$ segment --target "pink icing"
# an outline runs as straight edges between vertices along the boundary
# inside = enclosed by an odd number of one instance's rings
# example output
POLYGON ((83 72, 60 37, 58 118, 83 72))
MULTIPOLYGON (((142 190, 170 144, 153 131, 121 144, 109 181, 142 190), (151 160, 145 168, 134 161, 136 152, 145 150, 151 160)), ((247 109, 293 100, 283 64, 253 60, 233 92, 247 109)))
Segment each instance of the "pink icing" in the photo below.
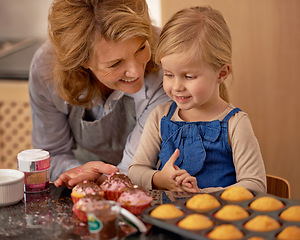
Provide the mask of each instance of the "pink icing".
POLYGON ((104 191, 106 190, 113 191, 119 190, 123 190, 123 189, 128 187, 129 186, 119 181, 118 182, 116 181, 114 182, 112 182, 108 184, 102 184, 101 186, 104 191))
POLYGON ((153 199, 150 195, 142 191, 137 191, 139 192, 133 192, 135 193, 129 192, 123 192, 119 198, 118 201, 120 203, 130 203, 130 205, 139 206, 137 205, 142 205, 150 203, 153 199))
POLYGON ((97 185, 93 183, 89 183, 88 185, 88 181, 84 180, 83 183, 85 184, 79 184, 75 186, 73 190, 74 190, 79 193, 82 194, 91 194, 96 192, 100 192, 101 190, 101 188, 97 185))

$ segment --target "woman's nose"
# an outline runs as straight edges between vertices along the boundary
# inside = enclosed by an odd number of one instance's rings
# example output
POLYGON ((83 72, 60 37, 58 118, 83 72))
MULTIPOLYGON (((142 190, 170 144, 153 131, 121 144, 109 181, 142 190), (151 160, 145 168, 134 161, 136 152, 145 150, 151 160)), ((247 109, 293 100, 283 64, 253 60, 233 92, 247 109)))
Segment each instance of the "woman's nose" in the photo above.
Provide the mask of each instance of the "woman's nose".
POLYGON ((135 78, 139 77, 143 70, 143 67, 136 61, 132 61, 130 64, 129 63, 126 71, 125 74, 126 77, 135 78))

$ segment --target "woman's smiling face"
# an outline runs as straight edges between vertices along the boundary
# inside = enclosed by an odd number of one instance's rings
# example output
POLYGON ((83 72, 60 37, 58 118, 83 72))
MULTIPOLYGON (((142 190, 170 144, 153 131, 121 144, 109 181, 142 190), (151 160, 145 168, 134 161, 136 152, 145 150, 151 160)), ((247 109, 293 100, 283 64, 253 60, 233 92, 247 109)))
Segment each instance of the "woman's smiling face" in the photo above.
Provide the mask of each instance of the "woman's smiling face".
POLYGON ((150 46, 147 40, 137 37, 117 42, 102 40, 96 45, 95 56, 84 67, 90 68, 100 82, 108 88, 123 91, 127 93, 136 93, 142 88, 144 81, 144 76, 146 64, 150 60, 151 54, 150 46))

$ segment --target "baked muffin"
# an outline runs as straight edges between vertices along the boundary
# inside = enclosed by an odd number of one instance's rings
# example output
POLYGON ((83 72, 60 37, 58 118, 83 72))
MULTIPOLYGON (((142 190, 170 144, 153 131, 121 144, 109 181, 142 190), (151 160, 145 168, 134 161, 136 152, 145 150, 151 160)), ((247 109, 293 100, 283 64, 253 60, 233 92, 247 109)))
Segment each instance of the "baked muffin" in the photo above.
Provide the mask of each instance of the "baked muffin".
POLYGON ((241 186, 231 186, 233 187, 228 187, 221 195, 220 197, 225 200, 230 201, 243 201, 248 200, 254 198, 254 195, 247 189, 241 186))
POLYGON ((215 213, 215 217, 222 220, 230 221, 234 221, 244 219, 248 217, 249 217, 249 213, 243 208, 241 206, 235 205, 226 205, 223 207, 215 213))
POLYGON ((285 227, 277 236, 277 239, 284 240, 299 240, 300 238, 300 228, 297 226, 289 226, 285 227))
POLYGON ((153 197, 138 185, 133 185, 133 187, 124 191, 120 196, 117 201, 124 208, 136 215, 141 214, 141 213, 145 208, 150 207, 153 199, 153 197))
POLYGON ((132 188, 133 184, 129 178, 129 177, 124 174, 117 172, 112 174, 101 184, 101 188, 103 189, 105 196, 106 199, 109 200, 117 201, 117 200, 122 193, 124 191, 130 188, 132 188))
POLYGON ((214 222, 207 217, 207 216, 200 214, 190 214, 178 222, 178 227, 189 230, 200 230, 208 228, 213 226, 214 222))
POLYGON ((255 237, 252 237, 246 240, 264 240, 265 238, 257 236, 253 236, 255 237))
POLYGON ((97 193, 100 195, 104 196, 104 192, 102 190, 100 186, 98 186, 95 182, 87 181, 86 180, 78 184, 72 189, 71 196, 73 203, 75 204, 76 202, 87 194, 90 194, 97 193))
POLYGON ((283 211, 280 215, 280 219, 281 218, 288 221, 300 221, 300 205, 295 205, 297 206, 292 206, 283 211))
POLYGON ((256 216, 244 224, 244 228, 248 230, 260 232, 265 232, 275 230, 279 228, 280 228, 280 224, 278 221, 271 217, 267 215, 258 215, 256 216))
POLYGON ((284 207, 284 204, 279 200, 273 197, 268 196, 265 196, 258 198, 253 201, 250 205, 250 209, 251 208, 258 211, 273 211, 278 210, 284 207))
POLYGON ((220 202, 213 196, 209 194, 203 193, 205 194, 197 194, 190 198, 186 203, 186 207, 187 207, 196 211, 208 211, 210 210, 218 207, 221 206, 220 202))
POLYGON ((87 194, 76 202, 73 206, 72 211, 73 209, 73 211, 79 219, 80 220, 84 222, 87 222, 86 208, 87 204, 103 200, 105 200, 104 196, 103 198, 103 193, 102 195, 96 192, 89 194, 87 194))
POLYGON ((175 206, 176 205, 170 204, 162 204, 157 207, 150 212, 150 216, 155 218, 162 219, 171 219, 179 217, 184 215, 184 212, 175 206))
POLYGON ((207 237, 211 239, 226 240, 230 239, 231 240, 240 239, 244 237, 244 236, 243 232, 238 229, 238 228, 231 224, 223 224, 215 227, 212 231, 207 234, 207 237))

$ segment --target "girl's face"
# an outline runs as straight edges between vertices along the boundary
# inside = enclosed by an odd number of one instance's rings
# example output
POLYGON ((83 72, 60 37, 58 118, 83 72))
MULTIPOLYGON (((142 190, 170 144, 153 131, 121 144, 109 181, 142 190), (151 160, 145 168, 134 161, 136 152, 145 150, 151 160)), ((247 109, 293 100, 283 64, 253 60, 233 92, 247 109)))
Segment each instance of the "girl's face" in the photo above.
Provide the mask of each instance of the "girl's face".
MULTIPOLYGON (((193 59, 189 62, 180 59, 186 59, 184 53, 176 53, 165 56, 161 60, 161 62, 164 74, 163 85, 165 91, 169 97, 175 101, 180 109, 180 113, 189 114, 193 116, 199 116, 199 113, 203 114, 209 112, 212 114, 218 106, 220 100, 219 93, 219 85, 224 79, 220 71, 216 71, 211 67, 204 64, 201 60, 193 59)), ((209 114, 205 115, 209 117, 209 114)), ((184 115, 188 118, 188 115, 184 115)))
POLYGON ((86 64, 86 67, 91 69, 100 82, 104 84, 107 88, 123 91, 127 93, 136 93, 142 88, 144 81, 144 75, 146 64, 150 60, 151 54, 150 46, 147 40, 137 37, 134 38, 118 42, 102 40, 96 45, 96 56, 86 64))

